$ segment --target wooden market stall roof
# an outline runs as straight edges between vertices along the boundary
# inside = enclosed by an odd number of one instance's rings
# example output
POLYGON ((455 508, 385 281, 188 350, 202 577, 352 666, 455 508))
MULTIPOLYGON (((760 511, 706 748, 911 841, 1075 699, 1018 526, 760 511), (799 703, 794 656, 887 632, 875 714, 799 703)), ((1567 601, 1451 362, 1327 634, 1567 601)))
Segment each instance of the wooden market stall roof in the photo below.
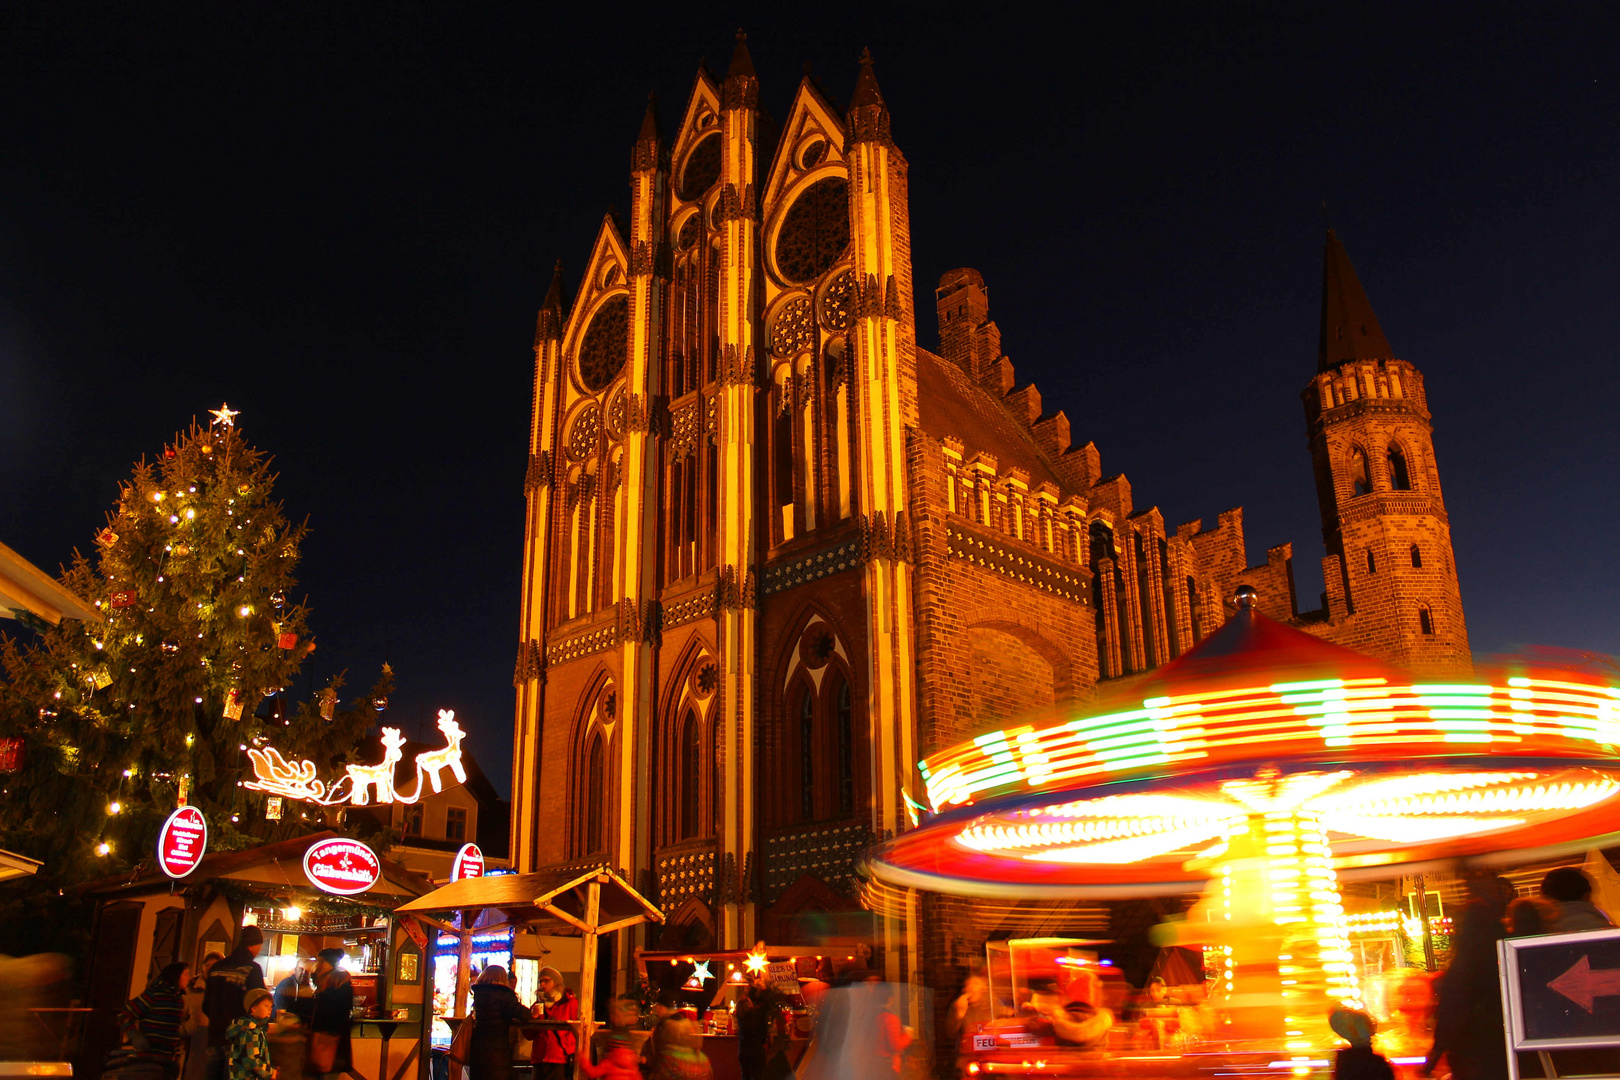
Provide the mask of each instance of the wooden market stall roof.
POLYGON ((604 868, 581 869, 573 867, 518 874, 493 875, 454 881, 398 907, 401 914, 421 914, 449 912, 475 913, 463 923, 470 926, 480 912, 497 909, 510 925, 530 925, 549 933, 600 935, 648 921, 663 922, 663 913, 611 870, 604 868), (596 885, 598 911, 593 919, 589 911, 591 886, 596 885))

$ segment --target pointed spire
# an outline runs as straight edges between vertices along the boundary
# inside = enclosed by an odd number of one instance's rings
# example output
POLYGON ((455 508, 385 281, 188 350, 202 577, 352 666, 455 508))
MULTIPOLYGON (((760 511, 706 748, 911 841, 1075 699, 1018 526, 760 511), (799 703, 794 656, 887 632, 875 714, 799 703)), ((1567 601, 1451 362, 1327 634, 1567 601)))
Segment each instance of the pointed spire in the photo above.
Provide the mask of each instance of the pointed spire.
POLYGON ((647 105, 632 155, 632 174, 654 171, 661 164, 662 148, 661 128, 655 92, 649 92, 647 105))
POLYGON ((1346 360, 1393 359, 1393 352, 1357 276, 1349 257, 1332 228, 1327 231, 1324 258, 1322 307, 1319 347, 1319 371, 1329 371, 1346 360))
POLYGON ((746 43, 747 34, 740 28, 737 32, 735 49, 724 82, 722 107, 727 110, 739 108, 757 108, 758 79, 746 43))
POLYGON ((870 50, 863 48, 859 61, 860 69, 848 111, 848 123, 852 142, 880 142, 892 146, 889 114, 875 76, 870 50))
POLYGON ((560 339, 566 308, 563 275, 563 261, 558 259, 555 265, 553 277, 541 306, 536 326, 535 343, 537 348, 543 341, 560 339))

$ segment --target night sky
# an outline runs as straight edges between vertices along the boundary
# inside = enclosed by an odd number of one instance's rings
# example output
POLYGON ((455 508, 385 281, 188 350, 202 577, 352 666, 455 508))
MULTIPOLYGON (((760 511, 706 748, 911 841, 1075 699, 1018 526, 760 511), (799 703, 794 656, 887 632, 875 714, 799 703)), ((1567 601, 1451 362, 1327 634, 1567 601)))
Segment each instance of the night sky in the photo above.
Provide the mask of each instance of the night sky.
POLYGON ((0 9, 0 540, 47 569, 88 548, 133 461, 226 400, 248 439, 275 456, 287 515, 312 522, 300 578, 312 606, 314 686, 342 667, 358 692, 389 659, 399 679, 389 718, 413 736, 444 706, 468 721, 473 752, 503 792, 508 784, 533 323, 555 259, 564 259, 571 292, 606 207, 628 208, 628 157, 649 88, 661 95, 667 136, 683 108, 700 56, 723 73, 738 23, 746 24, 765 107, 783 119, 805 61, 839 102, 848 101, 860 48, 870 45, 910 175, 920 342, 934 344, 932 283, 956 265, 981 269, 1016 372, 1132 482, 1138 507, 1160 506, 1169 525, 1243 505, 1251 564, 1291 539, 1304 607, 1319 593, 1322 546, 1299 394, 1316 367, 1324 199, 1396 353, 1424 370, 1475 656, 1542 644, 1620 653, 1619 306, 1620 18, 1612 4, 1208 5, 1049 21, 1056 7, 804 5, 765 19, 752 4, 637 15, 624 5, 255 6, 47 5, 0 9))

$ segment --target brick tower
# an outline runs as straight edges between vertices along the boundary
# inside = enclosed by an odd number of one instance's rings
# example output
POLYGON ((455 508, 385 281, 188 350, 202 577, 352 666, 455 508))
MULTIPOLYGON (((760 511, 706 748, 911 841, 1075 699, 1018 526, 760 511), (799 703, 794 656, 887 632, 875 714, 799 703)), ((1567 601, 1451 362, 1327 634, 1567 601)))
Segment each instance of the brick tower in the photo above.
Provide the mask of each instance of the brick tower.
POLYGON ((1422 374, 1410 363, 1395 358, 1342 244, 1330 229, 1326 240, 1318 372, 1303 394, 1327 555, 1324 561, 1327 612, 1336 641, 1403 666, 1422 676, 1467 673, 1471 659, 1449 529, 1433 446, 1431 421, 1422 374))

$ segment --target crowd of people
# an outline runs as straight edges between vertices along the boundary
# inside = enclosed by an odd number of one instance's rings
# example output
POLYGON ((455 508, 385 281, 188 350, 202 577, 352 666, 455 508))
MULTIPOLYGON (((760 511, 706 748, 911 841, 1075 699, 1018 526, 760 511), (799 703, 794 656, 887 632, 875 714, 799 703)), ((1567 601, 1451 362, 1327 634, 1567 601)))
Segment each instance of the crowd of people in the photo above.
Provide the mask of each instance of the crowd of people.
POLYGON ((141 994, 129 1002, 120 1017, 124 1044, 108 1058, 106 1077, 124 1080, 276 1080, 280 1075, 275 1060, 291 1054, 305 1076, 329 1080, 354 1075, 349 1033, 355 994, 347 972, 340 966, 346 952, 336 947, 321 951, 309 967, 296 969, 271 992, 256 958, 263 949, 263 934, 256 926, 244 927, 230 956, 208 953, 195 980, 188 963, 174 962, 162 968, 141 994), (271 1046, 272 1022, 276 1022, 277 1047, 271 1046))

